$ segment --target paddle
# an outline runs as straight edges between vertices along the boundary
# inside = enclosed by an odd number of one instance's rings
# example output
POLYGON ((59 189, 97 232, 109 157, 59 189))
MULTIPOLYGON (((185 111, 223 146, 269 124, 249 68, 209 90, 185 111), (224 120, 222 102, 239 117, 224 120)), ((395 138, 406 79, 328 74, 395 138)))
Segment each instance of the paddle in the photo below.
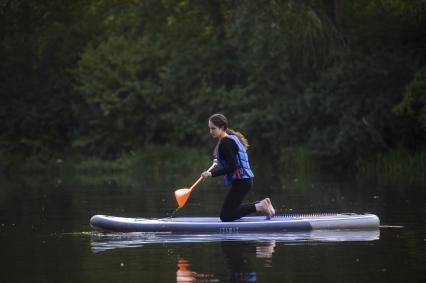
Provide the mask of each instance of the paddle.
MULTIPOLYGON (((204 178, 202 176, 189 188, 185 188, 179 189, 175 191, 175 197, 177 201, 179 208, 181 208, 184 206, 188 199, 193 189, 195 189, 204 178)), ((217 160, 215 159, 211 167, 207 170, 208 172, 212 170, 216 165, 217 164, 217 160)))

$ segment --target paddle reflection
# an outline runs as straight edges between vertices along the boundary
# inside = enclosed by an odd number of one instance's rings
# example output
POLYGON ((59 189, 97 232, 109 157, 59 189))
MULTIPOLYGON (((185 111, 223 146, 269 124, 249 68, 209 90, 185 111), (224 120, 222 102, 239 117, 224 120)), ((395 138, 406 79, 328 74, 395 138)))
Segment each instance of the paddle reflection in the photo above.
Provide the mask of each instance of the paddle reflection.
POLYGON ((176 282, 195 282, 197 273, 190 270, 189 267, 189 261, 188 261, 184 259, 179 259, 178 262, 177 267, 178 265, 178 269, 176 273, 176 282))
POLYGON ((218 282, 219 280, 215 278, 213 274, 204 274, 195 272, 191 270, 190 269, 190 265, 189 261, 182 258, 181 257, 178 261, 177 265, 178 269, 176 273, 176 282, 218 282))

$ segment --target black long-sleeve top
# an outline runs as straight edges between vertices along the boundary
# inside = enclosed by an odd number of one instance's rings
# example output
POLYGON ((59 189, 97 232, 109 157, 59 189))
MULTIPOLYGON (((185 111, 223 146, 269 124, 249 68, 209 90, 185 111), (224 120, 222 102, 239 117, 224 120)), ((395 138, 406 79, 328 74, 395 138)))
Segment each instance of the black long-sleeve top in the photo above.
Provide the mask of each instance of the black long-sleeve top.
POLYGON ((236 160, 238 151, 238 147, 237 145, 232 139, 228 138, 223 138, 220 142, 218 146, 218 150, 220 158, 225 161, 225 165, 224 167, 220 166, 216 166, 212 171, 211 173, 213 178, 214 177, 231 173, 235 172, 237 169, 237 162, 236 160))

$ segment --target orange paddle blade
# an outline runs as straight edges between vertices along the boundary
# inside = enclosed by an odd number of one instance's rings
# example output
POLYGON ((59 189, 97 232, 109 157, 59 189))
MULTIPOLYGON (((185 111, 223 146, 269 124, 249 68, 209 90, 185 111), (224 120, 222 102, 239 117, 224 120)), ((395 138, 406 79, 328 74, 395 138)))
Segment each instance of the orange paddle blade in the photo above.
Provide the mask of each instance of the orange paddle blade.
MULTIPOLYGON (((198 186, 203 180, 203 179, 202 175, 189 189, 187 188, 180 189, 175 191, 175 197, 178 203, 179 208, 181 208, 184 206, 188 199, 192 190, 198 186)), ((216 165, 217 164, 217 160, 215 159, 212 165, 207 171, 209 171, 213 169, 216 165)))
POLYGON ((179 208, 182 208, 185 204, 190 196, 191 190, 186 188, 184 188, 175 191, 175 197, 178 203, 179 208))

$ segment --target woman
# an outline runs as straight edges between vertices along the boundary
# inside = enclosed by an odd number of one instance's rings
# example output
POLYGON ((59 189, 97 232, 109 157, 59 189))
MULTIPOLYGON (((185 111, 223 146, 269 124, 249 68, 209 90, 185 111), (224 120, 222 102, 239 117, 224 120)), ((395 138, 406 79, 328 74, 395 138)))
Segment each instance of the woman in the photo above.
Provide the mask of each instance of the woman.
POLYGON ((233 221, 247 215, 257 211, 262 213, 269 219, 276 214, 269 197, 255 203, 241 204, 245 196, 252 187, 252 179, 254 175, 251 171, 246 150, 249 146, 247 141, 244 136, 240 133, 228 128, 228 120, 223 114, 214 114, 209 119, 208 124, 212 137, 218 139, 218 143, 216 147, 215 154, 220 166, 215 167, 212 172, 206 171, 201 174, 202 178, 214 177, 224 175, 225 184, 231 187, 227 195, 223 204, 220 216, 221 220, 225 222, 233 221))

